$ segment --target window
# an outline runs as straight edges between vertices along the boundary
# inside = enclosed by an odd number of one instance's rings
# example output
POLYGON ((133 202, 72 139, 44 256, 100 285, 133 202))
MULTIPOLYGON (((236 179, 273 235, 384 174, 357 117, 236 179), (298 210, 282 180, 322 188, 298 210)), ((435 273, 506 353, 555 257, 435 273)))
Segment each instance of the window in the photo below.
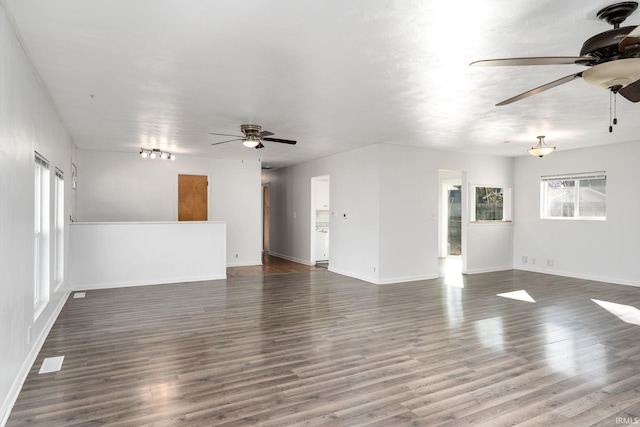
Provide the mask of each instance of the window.
POLYGON ((511 188, 507 187, 485 186, 472 185, 471 222, 511 222, 511 188))
POLYGON ((49 300, 49 205, 50 201, 49 170, 49 163, 46 159, 36 152, 35 157, 34 192, 34 305, 36 309, 36 318, 49 300))
POLYGON ((55 241, 54 250, 54 275, 56 288, 60 286, 64 280, 64 226, 65 222, 64 215, 64 176, 62 171, 57 168, 55 170, 55 201, 54 222, 55 226, 54 237, 55 241))
POLYGON ((606 172, 601 171, 597 172, 563 175, 545 176, 541 177, 541 219, 579 219, 602 220, 606 219, 606 172))

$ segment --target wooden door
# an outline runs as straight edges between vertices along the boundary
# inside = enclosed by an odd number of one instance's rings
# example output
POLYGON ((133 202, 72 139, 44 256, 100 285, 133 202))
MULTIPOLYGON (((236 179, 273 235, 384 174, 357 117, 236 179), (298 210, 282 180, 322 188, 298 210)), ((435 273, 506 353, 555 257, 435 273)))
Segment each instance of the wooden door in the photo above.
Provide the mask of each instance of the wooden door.
POLYGON ((208 177, 197 175, 178 175, 178 221, 208 221, 208 177))

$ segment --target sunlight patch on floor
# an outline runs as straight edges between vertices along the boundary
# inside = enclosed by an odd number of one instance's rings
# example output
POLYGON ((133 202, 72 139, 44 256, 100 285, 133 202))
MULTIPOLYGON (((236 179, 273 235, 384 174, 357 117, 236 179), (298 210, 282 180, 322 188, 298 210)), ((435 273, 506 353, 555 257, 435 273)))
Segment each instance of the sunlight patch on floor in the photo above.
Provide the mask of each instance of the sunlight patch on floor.
POLYGON ((640 311, 635 307, 627 305, 609 302, 595 299, 590 299, 594 302, 606 310, 615 315, 623 321, 631 324, 640 325, 640 311))
POLYGON ((450 286, 461 288, 464 288, 464 282, 462 274, 462 261, 460 257, 446 257, 441 265, 441 273, 444 277, 444 281, 445 285, 450 286))
POLYGON ((464 282, 462 276, 463 275, 448 275, 450 276, 445 276, 445 283, 447 286, 451 286, 460 288, 464 288, 464 282))
POLYGON ((497 294, 497 296, 513 299, 528 302, 535 303, 536 301, 524 290, 518 290, 520 291, 516 291, 505 293, 497 294))

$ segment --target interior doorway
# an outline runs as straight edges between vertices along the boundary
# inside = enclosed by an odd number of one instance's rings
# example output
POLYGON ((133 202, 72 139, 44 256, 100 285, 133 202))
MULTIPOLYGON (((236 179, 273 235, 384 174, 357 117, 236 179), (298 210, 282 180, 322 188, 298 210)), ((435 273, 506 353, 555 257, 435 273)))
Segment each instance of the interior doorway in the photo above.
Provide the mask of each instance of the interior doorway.
POLYGON ((445 170, 439 170, 439 199, 440 203, 439 222, 439 248, 438 252, 441 277, 452 274, 462 274, 464 265, 464 243, 465 239, 464 232, 466 227, 464 227, 464 204, 463 185, 464 173, 461 171, 445 170))
POLYGON ((311 180, 311 237, 310 258, 312 263, 324 267, 328 267, 330 256, 330 242, 329 238, 330 234, 330 176, 325 176, 313 177, 311 180))
POLYGON ((178 175, 178 221, 208 221, 208 177, 200 175, 178 175))
POLYGON ((446 256, 462 256, 462 247, 461 196, 461 185, 453 185, 449 184, 446 189, 447 195, 447 231, 446 256))

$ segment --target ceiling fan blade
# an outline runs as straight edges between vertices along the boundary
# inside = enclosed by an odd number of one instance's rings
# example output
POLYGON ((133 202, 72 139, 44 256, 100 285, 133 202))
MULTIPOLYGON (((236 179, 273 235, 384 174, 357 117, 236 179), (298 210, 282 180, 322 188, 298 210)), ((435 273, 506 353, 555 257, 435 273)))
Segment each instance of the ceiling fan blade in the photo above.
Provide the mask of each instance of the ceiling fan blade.
POLYGON ((296 141, 283 139, 273 138, 265 137, 267 138, 261 138, 265 141, 268 141, 282 143, 294 145, 298 142, 296 141))
POLYGON ((548 57, 532 57, 510 58, 480 60, 471 63, 470 66, 519 66, 542 65, 555 65, 576 64, 585 65, 597 62, 597 58, 588 56, 577 57, 573 56, 552 56, 548 57))
POLYGON ((635 103, 640 101, 640 79, 635 82, 630 84, 623 88, 618 91, 618 93, 630 101, 635 103))
POLYGON ((264 148, 264 145, 260 142, 255 148, 255 149, 259 149, 264 148))
POLYGON ((261 138, 268 136, 274 135, 275 134, 269 131, 262 131, 257 135, 261 138))
POLYGON ((234 137, 239 138, 243 138, 243 136, 236 135, 224 134, 218 133, 214 133, 210 132, 209 134, 213 135, 226 136, 234 137))
POLYGON ((500 106, 506 105, 537 94, 550 89, 569 82, 582 77, 582 72, 578 73, 572 74, 562 78, 538 87, 506 100, 495 105, 500 106))
POLYGON ((242 138, 238 138, 240 139, 235 139, 223 141, 211 144, 213 147, 213 145, 217 145, 226 143, 234 141, 240 141, 244 139, 242 138))
POLYGON ((618 47, 619 52, 624 53, 627 48, 632 45, 640 44, 640 26, 638 26, 628 34, 619 42, 618 47))

